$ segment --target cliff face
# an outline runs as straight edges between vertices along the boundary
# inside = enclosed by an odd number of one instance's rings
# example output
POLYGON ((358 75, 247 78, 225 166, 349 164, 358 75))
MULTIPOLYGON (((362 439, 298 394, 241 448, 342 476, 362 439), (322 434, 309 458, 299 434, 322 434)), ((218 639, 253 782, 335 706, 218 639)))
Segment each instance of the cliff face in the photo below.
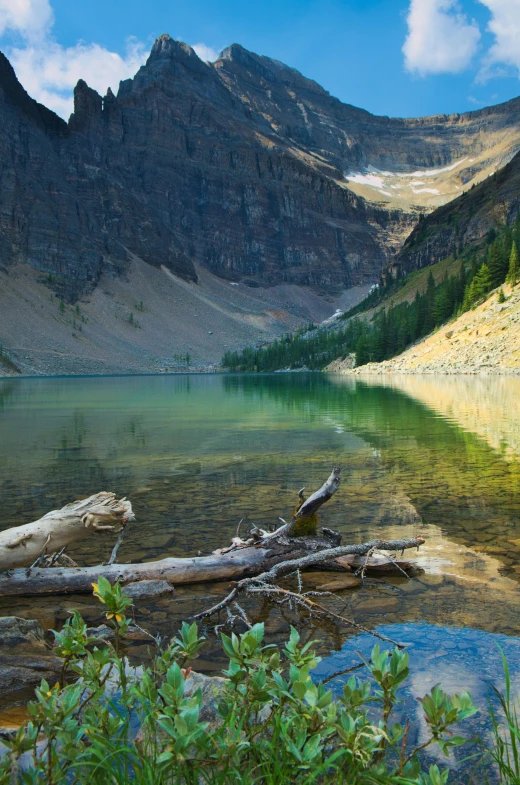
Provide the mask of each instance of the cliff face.
MULTIPOLYGON (((61 296, 71 300, 94 288, 102 275, 119 276, 125 273, 132 252, 154 266, 163 265, 187 279, 197 279, 193 263, 182 253, 171 232, 140 198, 127 189, 94 161, 89 163, 74 134, 60 118, 30 98, 19 84, 8 61, 0 54, 0 264, 5 268, 12 264, 26 262, 44 274, 61 296)), ((79 86, 80 101, 83 92, 79 86)))
POLYGON ((75 94, 75 111, 70 122, 73 142, 87 164, 107 171, 128 190, 138 194, 174 233, 187 256, 223 277, 236 281, 244 277, 259 283, 291 282, 314 287, 337 285, 345 287, 368 280, 387 257, 383 238, 389 222, 410 226, 409 219, 398 214, 391 216, 357 197, 346 188, 340 171, 277 136, 263 116, 249 106, 244 94, 234 95, 221 76, 223 69, 203 63, 190 48, 164 36, 156 42, 147 63, 133 79, 122 83, 117 99, 110 95, 102 101, 80 82, 75 94))
POLYGON ((214 65, 202 62, 190 47, 163 35, 155 43, 148 60, 133 79, 122 82, 116 97, 110 90, 103 98, 80 80, 75 91, 75 110, 68 125, 26 95, 5 57, 0 59, 0 265, 27 262, 52 279, 54 288, 70 301, 94 288, 102 275, 125 276, 134 256, 154 266, 164 266, 185 280, 196 280, 195 262, 225 279, 254 285, 297 284, 322 290, 344 288, 373 281, 416 222, 418 209, 429 209, 431 199, 442 200, 512 156, 520 146, 520 100, 470 114, 403 120, 377 117, 332 98, 323 88, 282 63, 250 53, 236 44, 226 49, 214 65), (407 185, 406 197, 400 186, 374 187, 367 172, 379 171, 377 182, 391 175, 407 185), (417 174, 443 179, 439 188, 411 188, 417 174), (430 172, 432 167, 447 169, 447 173, 430 172))
POLYGON ((481 242, 492 228, 497 228, 513 221, 520 209, 520 152, 504 168, 454 201, 436 210, 418 224, 395 259, 403 274, 428 266, 448 256, 459 248, 481 242))

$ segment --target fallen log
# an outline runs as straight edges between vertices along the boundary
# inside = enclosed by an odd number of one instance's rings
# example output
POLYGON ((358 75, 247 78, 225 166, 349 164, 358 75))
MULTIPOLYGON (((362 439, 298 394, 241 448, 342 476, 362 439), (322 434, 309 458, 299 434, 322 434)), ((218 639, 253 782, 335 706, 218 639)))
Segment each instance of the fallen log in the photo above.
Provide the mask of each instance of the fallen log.
MULTIPOLYGON (((340 470, 336 467, 321 488, 305 500, 302 488, 291 520, 271 533, 256 529, 246 542, 235 536, 231 547, 221 549, 209 555, 190 558, 168 558, 140 564, 113 564, 120 540, 116 544, 108 564, 91 567, 56 567, 45 569, 34 566, 29 570, 11 569, 22 564, 30 564, 36 556, 49 549, 56 551, 67 543, 90 535, 90 531, 113 530, 117 524, 123 525, 133 517, 130 503, 123 499, 117 502, 113 494, 102 493, 48 514, 39 521, 0 534, 0 554, 9 554, 9 573, 0 574, 0 596, 81 593, 92 592, 92 585, 102 576, 112 583, 130 584, 140 581, 166 581, 172 585, 193 584, 224 580, 243 581, 259 579, 270 582, 291 572, 312 569, 319 564, 336 571, 350 571, 360 565, 362 575, 372 567, 375 550, 400 551, 421 545, 424 540, 416 538, 393 541, 374 540, 367 543, 341 546, 339 534, 324 528, 320 535, 315 535, 318 509, 337 491, 340 483, 340 470)), ((401 571, 400 563, 387 557, 401 571)))
POLYGON ((97 533, 118 530, 134 518, 131 503, 125 499, 116 500, 114 493, 102 492, 85 499, 73 502, 58 510, 51 511, 37 521, 0 532, 0 572, 20 567, 32 565, 35 561, 46 554, 58 552, 66 546, 92 536, 97 533))
POLYGON ((174 585, 188 584, 240 579, 268 573, 277 578, 299 569, 303 571, 321 563, 352 554, 362 556, 377 550, 400 551, 405 549, 418 547, 425 541, 421 538, 416 538, 385 542, 374 540, 367 543, 335 547, 330 548, 326 538, 298 538, 280 543, 269 540, 265 547, 261 545, 238 548, 225 554, 212 554, 208 556, 188 558, 170 558, 139 564, 117 564, 80 568, 33 569, 27 577, 26 570, 15 570, 6 575, 0 575, 0 596, 76 593, 92 592, 92 585, 101 575, 112 583, 118 581, 122 584, 145 580, 162 580, 174 585), (309 553, 308 546, 313 549, 309 553))
POLYGON ((357 574, 366 573, 373 575, 404 575, 409 577, 424 571, 412 562, 405 560, 392 558, 380 555, 372 556, 348 555, 336 559, 335 562, 340 568, 348 568, 357 574))

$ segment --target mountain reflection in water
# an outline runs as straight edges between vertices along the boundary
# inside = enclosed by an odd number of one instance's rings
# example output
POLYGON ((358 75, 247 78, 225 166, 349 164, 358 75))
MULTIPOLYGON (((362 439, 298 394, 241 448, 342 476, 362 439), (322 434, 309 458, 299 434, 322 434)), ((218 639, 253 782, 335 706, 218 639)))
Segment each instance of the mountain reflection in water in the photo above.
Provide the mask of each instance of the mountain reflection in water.
MULTIPOLYGON (((74 498, 106 489, 131 498, 137 518, 118 554, 121 561, 192 555, 228 544, 240 520, 265 527, 290 514, 299 487, 317 488, 337 463, 344 469, 341 489, 322 512, 322 523, 343 533, 344 542, 358 542, 377 537, 425 536, 427 545, 415 556, 426 573, 415 579, 394 578, 345 593, 346 615, 367 627, 383 624, 404 625, 406 641, 414 640, 414 622, 472 628, 489 633, 517 635, 520 628, 520 380, 512 378, 458 378, 414 377, 361 379, 321 374, 275 374, 267 376, 251 375, 27 379, 0 381, 0 528, 28 522, 74 498)), ((180 587, 173 599, 137 603, 136 618, 147 630, 172 635, 180 621, 227 590, 227 583, 180 587)), ((39 618, 46 627, 59 627, 72 607, 78 607, 91 623, 100 623, 100 606, 89 597, 0 598, 0 613, 39 618)), ((295 617, 269 605, 249 601, 246 608, 253 620, 264 620, 271 640, 282 640, 295 617)), ((306 635, 321 638, 321 654, 342 650, 352 630, 306 622, 306 635)), ((112 544, 110 538, 97 537, 70 552, 84 565, 106 560, 112 544)), ((212 635, 199 667, 208 671, 222 666, 212 635)))

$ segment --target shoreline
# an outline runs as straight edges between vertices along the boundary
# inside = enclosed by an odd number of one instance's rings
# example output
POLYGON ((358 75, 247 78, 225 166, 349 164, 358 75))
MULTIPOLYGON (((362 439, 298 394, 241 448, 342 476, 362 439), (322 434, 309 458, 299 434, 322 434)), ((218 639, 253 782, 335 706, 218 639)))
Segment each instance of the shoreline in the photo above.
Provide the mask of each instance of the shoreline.
MULTIPOLYGON (((520 368, 499 368, 458 370, 452 369, 407 369, 382 367, 388 361, 378 364, 371 364, 357 368, 343 369, 326 369, 315 371, 306 370, 302 373, 320 373, 341 376, 366 376, 375 377, 398 376, 460 376, 467 377, 472 376, 481 377, 513 377, 520 376, 520 368)), ((142 377, 164 377, 186 375, 192 376, 205 375, 236 376, 266 376, 276 374, 302 374, 301 368, 281 371, 263 372, 232 372, 224 370, 189 370, 161 372, 140 372, 93 374, 80 373, 76 374, 6 374, 0 373, 0 382, 9 380, 28 379, 88 379, 142 377)))

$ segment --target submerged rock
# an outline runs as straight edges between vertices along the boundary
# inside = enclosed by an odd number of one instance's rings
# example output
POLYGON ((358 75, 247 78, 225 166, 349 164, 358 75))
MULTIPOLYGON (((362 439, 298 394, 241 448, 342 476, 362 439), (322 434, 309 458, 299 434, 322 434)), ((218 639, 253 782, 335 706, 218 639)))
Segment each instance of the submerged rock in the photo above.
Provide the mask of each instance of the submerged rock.
POLYGON ((0 617, 0 652, 5 653, 12 653, 15 648, 18 654, 21 650, 25 653, 36 651, 46 651, 48 648, 46 644, 44 631, 38 622, 34 620, 29 620, 13 616, 0 617))
POLYGON ((42 679, 54 683, 59 676, 63 661, 50 653, 43 629, 37 621, 10 616, 0 618, 0 690, 3 697, 12 693, 39 685, 42 679))
POLYGON ((162 595, 175 593, 174 587, 166 581, 154 580, 146 580, 129 584, 123 587, 123 593, 128 597, 134 599, 139 599, 157 597, 162 595))

